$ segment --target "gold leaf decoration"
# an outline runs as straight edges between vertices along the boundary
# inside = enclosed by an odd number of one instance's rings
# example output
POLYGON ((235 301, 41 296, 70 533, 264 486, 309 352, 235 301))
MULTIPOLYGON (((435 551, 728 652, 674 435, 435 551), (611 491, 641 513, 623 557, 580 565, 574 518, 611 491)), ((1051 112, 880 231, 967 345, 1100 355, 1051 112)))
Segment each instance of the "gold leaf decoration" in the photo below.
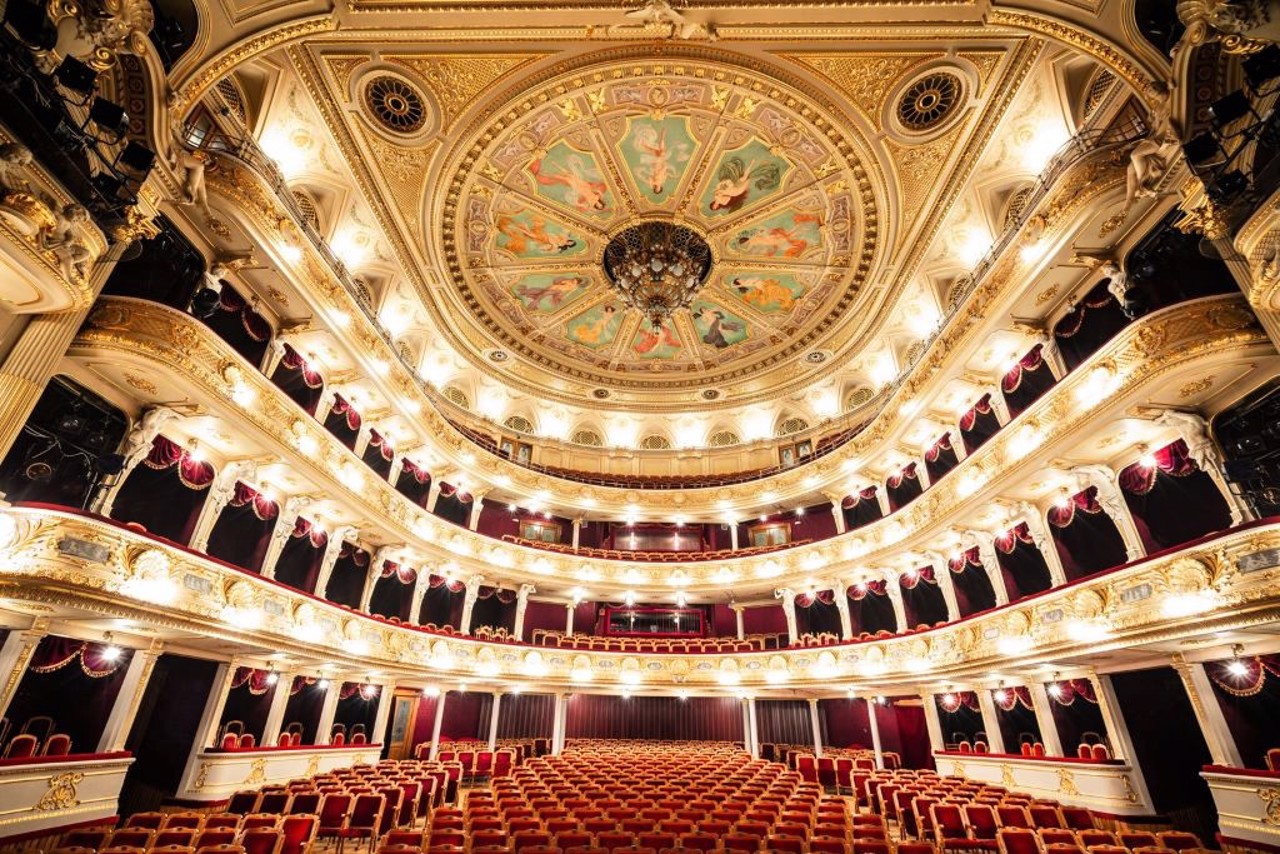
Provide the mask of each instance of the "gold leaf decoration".
POLYGON ((889 92, 912 66, 941 54, 909 53, 866 55, 842 53, 824 53, 820 54, 793 54, 788 57, 820 73, 845 93, 870 121, 878 127, 880 108, 889 92))
POLYGON ((405 55, 384 57, 389 61, 410 70, 430 87, 431 93, 441 112, 440 128, 448 129, 460 114, 475 103, 479 94, 494 83, 506 77, 513 69, 541 57, 541 54, 511 54, 477 55, 432 54, 428 55, 405 55))
POLYGON ((66 809, 76 806, 80 803, 77 787, 84 777, 83 772, 65 772, 51 777, 48 784, 48 789, 31 809, 38 811, 52 811, 66 809))

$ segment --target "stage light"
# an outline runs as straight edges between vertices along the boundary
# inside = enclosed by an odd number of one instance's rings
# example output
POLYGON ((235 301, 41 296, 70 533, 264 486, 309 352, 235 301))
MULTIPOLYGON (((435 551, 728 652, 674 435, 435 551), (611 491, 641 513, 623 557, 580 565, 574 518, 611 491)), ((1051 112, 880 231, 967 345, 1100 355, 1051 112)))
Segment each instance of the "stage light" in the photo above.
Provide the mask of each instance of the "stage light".
POLYGON ((129 118, 124 108, 112 101, 99 97, 94 97, 88 116, 81 129, 85 130, 91 122, 103 136, 102 142, 113 145, 117 143, 129 132, 129 118))
POLYGON ((87 103, 94 94, 99 73, 75 57, 65 57, 54 72, 55 79, 59 85, 81 98, 77 103, 81 106, 87 103))
POLYGON ((1205 167, 1217 164, 1224 155, 1223 151, 1216 137, 1211 132, 1203 132, 1182 145, 1184 155, 1189 163, 1194 167, 1205 167))
POLYGON ((1219 99, 1209 106, 1208 110, 1214 127, 1220 134, 1224 127, 1250 115, 1257 117, 1248 98, 1242 90, 1237 90, 1219 99))
POLYGON ((134 175, 140 183, 144 181, 154 166, 156 155, 150 148, 135 141, 130 141, 116 158, 115 165, 134 175))

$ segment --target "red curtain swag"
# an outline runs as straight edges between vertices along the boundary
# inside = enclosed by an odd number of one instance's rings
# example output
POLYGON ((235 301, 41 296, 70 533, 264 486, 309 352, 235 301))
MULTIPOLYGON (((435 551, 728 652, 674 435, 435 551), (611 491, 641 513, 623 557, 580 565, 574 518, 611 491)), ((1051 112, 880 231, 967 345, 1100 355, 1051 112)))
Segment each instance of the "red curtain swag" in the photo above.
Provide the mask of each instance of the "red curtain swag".
POLYGON ((1072 679, 1055 683, 1059 689, 1056 694, 1050 690, 1049 697, 1056 703, 1065 707, 1070 706, 1078 699, 1097 705, 1099 702, 1092 684, 1088 679, 1072 679))
POLYGON ((861 490, 856 496, 852 495, 845 496, 842 500, 841 504, 843 509, 850 509, 854 507, 861 501, 876 501, 877 486, 872 486, 861 490))
POLYGON ((1086 489, 1072 496, 1065 506, 1056 505, 1050 508, 1047 514, 1048 522, 1058 528, 1068 527, 1072 522, 1077 511, 1085 512, 1091 515, 1096 515, 1104 511, 1097 499, 1097 486, 1091 486, 1086 489))
POLYGON ((453 497, 460 503, 464 504, 471 503, 473 499, 472 494, 465 492, 460 492, 456 486, 441 481, 439 493, 441 497, 448 498, 453 497))
POLYGON ((300 693, 309 686, 313 685, 318 681, 316 678, 299 675, 295 676, 290 687, 290 696, 294 696, 300 693))
POLYGON ((380 572, 379 577, 385 579, 393 576, 397 577, 398 581, 405 585, 411 585, 415 583, 417 578, 417 571, 411 567, 407 566, 402 566, 396 562, 388 560, 384 562, 380 572))
POLYGON ((229 502, 230 506, 237 508, 252 504, 254 514, 259 520, 268 521, 277 518, 279 511, 278 504, 253 488, 238 480, 235 485, 233 495, 229 502))
POLYGON ((354 564, 358 567, 363 567, 368 566, 371 557, 369 552, 345 540, 340 547, 339 555, 339 559, 351 559, 354 564))
POLYGON ((1017 547, 1019 543, 1034 545, 1034 539, 1030 534, 1027 522, 1023 522, 995 538, 995 547, 1004 554, 1011 554, 1017 547))
POLYGON ((913 462, 902 468, 898 474, 893 475, 888 478, 887 484, 890 489, 896 489, 902 484, 904 480, 913 480, 917 479, 917 463, 913 462))
POLYGON ((833 590, 828 589, 809 593, 798 594, 795 598, 795 604, 799 607, 807 608, 812 607, 815 603, 819 603, 823 605, 833 605, 835 600, 835 595, 833 590))
POLYGON ((879 596, 887 596, 887 583, 883 580, 876 580, 849 586, 846 591, 846 595, 856 601, 862 600, 869 594, 873 594, 879 596))
POLYGON ((960 422, 961 429, 967 431, 971 431, 980 415, 988 415, 993 411, 991 403, 991 393, 986 393, 961 417, 960 422))
POLYGON ((146 466, 155 470, 165 470, 177 466, 179 478, 184 485, 191 489, 198 490, 206 489, 212 482, 216 472, 211 463, 193 460, 189 452, 180 445, 163 436, 156 436, 153 440, 151 450, 143 462, 146 466))
POLYGON ((247 685, 249 693, 258 696, 265 694, 273 687, 269 681, 270 671, 261 670, 242 666, 237 668, 232 680, 231 688, 233 690, 247 685))
POLYGON ((1012 367, 1005 375, 1002 380, 1002 389, 1006 394, 1011 393, 1018 389, 1025 373, 1033 373, 1039 371, 1045 364, 1042 352, 1043 345, 1037 344, 1012 367))
POLYGON ((59 670, 75 661, 79 662, 80 667, 86 676, 97 679, 106 677, 114 673, 121 665, 129 660, 129 656, 119 654, 114 658, 109 658, 104 655, 107 645, 75 640, 70 638, 54 637, 47 637, 39 644, 28 667, 33 673, 45 674, 59 670))
POLYGON ((436 589, 444 585, 449 593, 459 593, 465 591, 465 583, 459 580, 451 580, 431 573, 428 577, 428 585, 429 589, 436 589))
POLYGON ((299 515, 295 521, 295 525, 291 537, 296 538, 309 537, 312 548, 321 549, 327 545, 327 533, 316 526, 309 520, 299 515))
POLYGON ((1018 686, 1013 688, 999 689, 993 692, 992 696, 997 707, 1007 712, 1012 711, 1020 704, 1025 708, 1030 710, 1034 708, 1028 686, 1018 686))
POLYGON ((370 701, 376 698, 379 692, 378 686, 360 683, 344 682, 341 687, 339 694, 339 700, 345 700, 358 695, 363 700, 370 701))
POLYGON ((395 454, 394 449, 390 441, 383 436, 375 429, 371 428, 369 446, 378 449, 383 459, 390 462, 393 459, 395 454))
POLYGON ((331 415, 345 416, 347 427, 353 431, 358 431, 362 423, 360 414, 356 410, 341 394, 334 394, 334 402, 330 410, 331 415))
POLYGON ((1232 661, 1222 661, 1209 664, 1205 669, 1215 685, 1227 694, 1237 697, 1251 697, 1261 692, 1268 676, 1280 678, 1280 653, 1270 655, 1246 657, 1238 660, 1246 666, 1246 672, 1240 676, 1233 675, 1229 669, 1232 661))
POLYGON ((222 311, 235 314, 239 314, 244 330, 254 341, 263 342, 269 339, 271 335, 271 328, 268 322, 237 292, 232 288, 224 284, 220 292, 219 307, 222 311))
POLYGON ((950 431, 942 435, 925 453, 925 458, 927 462, 936 462, 941 453, 953 450, 950 431))
POLYGON ((323 384, 323 378, 319 372, 309 365, 306 359, 290 345, 286 343, 283 346, 284 352, 281 363, 287 369, 301 373, 305 385, 310 388, 320 388, 323 384))
POLYGON ((1095 310, 1102 308, 1113 302, 1114 298, 1104 285, 1100 288, 1096 288, 1062 318, 1054 328, 1055 337, 1061 339, 1068 339, 1075 336, 1083 326, 1086 315, 1090 309, 1095 310))
POLYGON ((951 572, 958 575, 964 573, 970 566, 978 568, 983 568, 983 564, 980 556, 980 549, 976 546, 964 551, 961 555, 952 558, 948 560, 948 567, 951 572))
POLYGON ((1158 475, 1162 473, 1174 477, 1185 477, 1199 470, 1194 460, 1190 458, 1189 450, 1184 440, 1180 439, 1152 453, 1155 462, 1155 466, 1149 467, 1140 462, 1129 465, 1120 472, 1118 478, 1121 488, 1127 492, 1137 495, 1145 495, 1154 488, 1158 475))
POLYGON ((926 583, 935 585, 938 583, 935 572, 932 566, 927 566, 918 569, 914 574, 910 573, 903 573, 900 577, 900 583, 903 588, 908 590, 915 589, 922 581, 926 583))
POLYGON ((936 697, 939 708, 950 713, 956 713, 962 708, 967 708, 973 711, 980 712, 980 704, 976 693, 969 691, 960 691, 936 697))
POLYGON ((428 470, 417 465, 406 457, 402 462, 402 472, 410 475, 419 484, 424 484, 430 482, 431 476, 428 470))

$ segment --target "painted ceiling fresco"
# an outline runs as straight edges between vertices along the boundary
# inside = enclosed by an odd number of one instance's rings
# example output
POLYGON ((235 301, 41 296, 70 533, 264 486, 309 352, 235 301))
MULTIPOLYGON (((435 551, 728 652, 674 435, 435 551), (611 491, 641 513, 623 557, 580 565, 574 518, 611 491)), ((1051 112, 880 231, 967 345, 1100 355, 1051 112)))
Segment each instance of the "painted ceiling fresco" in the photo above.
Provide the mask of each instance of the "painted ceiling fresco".
POLYGON ((445 239, 459 289, 488 331, 518 355, 601 382, 627 377, 632 383, 713 380, 815 345, 812 332, 826 328, 857 292, 873 248, 875 214, 850 144, 803 96, 772 79, 691 61, 670 67, 624 64, 585 71, 526 93, 522 108, 500 115, 474 143, 454 178, 458 201, 445 212, 445 239), (637 311, 627 309, 610 286, 599 263, 609 237, 646 218, 671 220, 695 229, 709 241, 715 258, 711 275, 691 305, 655 331, 637 311))

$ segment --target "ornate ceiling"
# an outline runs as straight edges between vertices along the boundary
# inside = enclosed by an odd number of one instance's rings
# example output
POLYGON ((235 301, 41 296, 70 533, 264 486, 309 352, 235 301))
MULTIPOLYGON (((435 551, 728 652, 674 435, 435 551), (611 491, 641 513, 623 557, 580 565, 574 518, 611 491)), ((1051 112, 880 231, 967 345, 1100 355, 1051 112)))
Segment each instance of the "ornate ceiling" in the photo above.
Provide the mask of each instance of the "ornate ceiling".
POLYGON ((890 325, 910 323, 903 304, 923 299, 937 315, 937 293, 925 294, 907 271, 922 258, 921 236, 934 234, 1039 51, 1033 40, 1006 35, 948 51, 942 41, 874 49, 809 51, 755 44, 742 48, 676 41, 511 53, 444 53, 435 48, 353 51, 351 41, 318 36, 288 54, 390 239, 397 260, 414 263, 415 295, 430 319, 419 332, 518 396, 596 408, 656 412, 696 412, 707 406, 746 406, 804 392, 890 339, 890 325), (672 221, 691 228, 712 246, 712 272, 691 305, 655 331, 639 311, 626 309, 601 269, 604 246, 620 231, 645 220, 672 221))

